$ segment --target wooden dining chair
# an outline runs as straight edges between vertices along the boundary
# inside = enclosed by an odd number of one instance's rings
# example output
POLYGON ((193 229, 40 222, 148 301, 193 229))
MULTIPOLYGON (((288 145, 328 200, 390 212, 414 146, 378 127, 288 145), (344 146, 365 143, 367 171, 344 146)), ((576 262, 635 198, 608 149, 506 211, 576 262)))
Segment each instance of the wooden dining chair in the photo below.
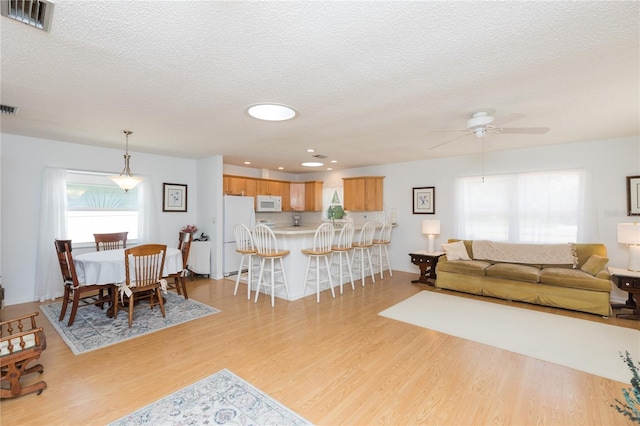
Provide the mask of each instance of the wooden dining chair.
POLYGON ((71 304, 71 311, 68 323, 70 327, 74 322, 78 307, 93 305, 97 305, 101 308, 107 303, 111 303, 114 284, 88 284, 79 282, 74 263, 72 253, 72 240, 55 240, 55 246, 61 271, 64 287, 64 291, 60 316, 58 321, 62 321, 65 317, 68 305, 71 304))
POLYGON ((42 352, 46 347, 46 338, 42 327, 37 327, 35 318, 39 313, 35 312, 30 314, 9 320, 0 322, 0 369, 2 385, 0 391, 0 398, 11 398, 35 392, 40 395, 47 386, 46 382, 41 381, 25 386, 20 382, 23 377, 34 372, 43 373, 44 367, 40 364, 27 367, 29 363, 39 358, 42 352))
POLYGON ((125 259, 125 270, 126 278, 124 283, 118 284, 118 291, 113 291, 113 319, 117 318, 118 309, 128 310, 129 322, 129 328, 132 326, 135 298, 137 294, 144 293, 145 297, 148 295, 151 310, 156 304, 160 306, 163 317, 165 317, 165 308, 161 292, 166 290, 166 280, 161 279, 166 255, 167 246, 158 244, 148 244, 126 249, 124 253, 125 259), (129 302, 127 307, 125 304, 125 300, 129 302))
POLYGON ((114 233, 93 233, 97 251, 108 250, 121 249, 126 248, 126 244, 128 232, 118 232, 114 233))
POLYGON ((188 273, 187 265, 192 239, 193 234, 186 232, 179 232, 178 250, 181 250, 183 269, 177 273, 171 274, 167 277, 168 283, 168 289, 175 289, 178 295, 183 295, 186 300, 188 296, 186 284, 186 277, 188 273))

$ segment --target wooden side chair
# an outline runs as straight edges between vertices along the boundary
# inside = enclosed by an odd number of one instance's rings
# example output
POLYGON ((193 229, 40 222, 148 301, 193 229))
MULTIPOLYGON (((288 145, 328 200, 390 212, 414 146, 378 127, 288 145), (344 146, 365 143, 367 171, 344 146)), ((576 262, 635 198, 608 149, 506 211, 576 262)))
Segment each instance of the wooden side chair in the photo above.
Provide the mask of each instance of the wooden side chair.
POLYGON ((186 300, 188 296, 186 284, 186 277, 188 273, 187 265, 193 234, 186 232, 180 232, 179 235, 178 248, 181 252, 182 258, 183 269, 175 274, 170 274, 167 278, 171 282, 168 282, 168 289, 175 289, 178 295, 183 295, 186 300))
POLYGON ((144 297, 148 297, 151 310, 157 303, 160 307, 163 317, 165 317, 165 312, 164 301, 161 294, 167 288, 166 283, 162 278, 167 246, 158 244, 148 244, 130 248, 125 250, 124 254, 125 258, 125 269, 126 277, 125 282, 118 285, 119 291, 113 293, 114 320, 117 317, 118 309, 121 308, 128 311, 129 319, 129 328, 132 326, 135 296, 140 293, 144 293, 144 297), (128 307, 124 305, 125 295, 128 300, 128 307), (122 305, 119 301, 123 301, 122 305))
POLYGON ((29 363, 39 358, 42 352, 46 347, 46 340, 43 328, 37 327, 35 318, 40 313, 34 313, 0 323, 0 369, 2 386, 0 390, 0 398, 11 398, 35 392, 39 395, 47 386, 46 382, 41 381, 25 386, 19 381, 26 375, 36 372, 41 373, 45 370, 41 364, 26 367, 29 363), (8 388, 5 383, 9 384, 8 388))
POLYGON ((122 249, 126 249, 126 244, 128 232, 119 232, 115 233, 98 233, 94 234, 93 233, 97 251, 107 250, 122 249))
POLYGON ((111 293, 115 293, 113 284, 88 284, 79 282, 74 263, 72 253, 72 240, 55 240, 54 242, 59 262, 64 286, 64 290, 61 313, 58 321, 62 321, 65 317, 68 305, 71 304, 71 311, 68 323, 70 327, 74 322, 78 307, 93 305, 97 305, 103 308, 104 304, 111 302, 111 293))

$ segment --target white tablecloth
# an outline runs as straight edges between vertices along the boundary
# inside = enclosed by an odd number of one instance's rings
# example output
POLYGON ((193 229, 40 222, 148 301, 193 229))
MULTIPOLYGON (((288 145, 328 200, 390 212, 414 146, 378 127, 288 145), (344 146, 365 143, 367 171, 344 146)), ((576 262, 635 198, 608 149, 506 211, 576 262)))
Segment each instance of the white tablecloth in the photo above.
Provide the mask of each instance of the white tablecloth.
MULTIPOLYGON (((126 280, 124 249, 119 249, 86 253, 74 257, 74 262, 79 281, 88 284, 105 284, 120 283, 126 280)), ((181 251, 175 248, 167 248, 163 272, 163 276, 167 276, 178 272, 183 269, 181 251)))

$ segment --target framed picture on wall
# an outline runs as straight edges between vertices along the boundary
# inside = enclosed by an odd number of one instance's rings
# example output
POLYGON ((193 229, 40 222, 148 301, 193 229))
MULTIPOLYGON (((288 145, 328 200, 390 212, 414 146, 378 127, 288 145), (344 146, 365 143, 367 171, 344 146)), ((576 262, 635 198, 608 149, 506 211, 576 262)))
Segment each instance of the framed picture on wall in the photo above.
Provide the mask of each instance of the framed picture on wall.
POLYGON ((187 185, 168 183, 163 183, 163 212, 187 212, 187 185))
POLYGON ((629 216, 640 216, 640 176, 628 176, 627 179, 627 212, 629 216))
POLYGON ((413 188, 413 214, 435 214, 435 187, 421 187, 417 188, 413 188))

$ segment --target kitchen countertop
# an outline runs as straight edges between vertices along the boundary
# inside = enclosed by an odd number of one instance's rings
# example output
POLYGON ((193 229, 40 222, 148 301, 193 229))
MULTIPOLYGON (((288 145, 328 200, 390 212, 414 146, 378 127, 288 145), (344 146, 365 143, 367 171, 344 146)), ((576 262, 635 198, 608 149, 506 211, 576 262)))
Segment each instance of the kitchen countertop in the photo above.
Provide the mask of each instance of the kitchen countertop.
MULTIPOLYGON (((314 234, 319 224, 311 226, 296 226, 298 227, 290 226, 276 226, 271 229, 275 235, 295 235, 314 234)), ((354 224, 354 229, 357 231, 361 230, 364 223, 359 224, 354 224)), ((382 223, 375 223, 376 229, 382 227, 382 223)), ((334 229, 337 231, 343 228, 341 226, 334 229)), ((397 226, 396 223, 393 227, 397 226)))

